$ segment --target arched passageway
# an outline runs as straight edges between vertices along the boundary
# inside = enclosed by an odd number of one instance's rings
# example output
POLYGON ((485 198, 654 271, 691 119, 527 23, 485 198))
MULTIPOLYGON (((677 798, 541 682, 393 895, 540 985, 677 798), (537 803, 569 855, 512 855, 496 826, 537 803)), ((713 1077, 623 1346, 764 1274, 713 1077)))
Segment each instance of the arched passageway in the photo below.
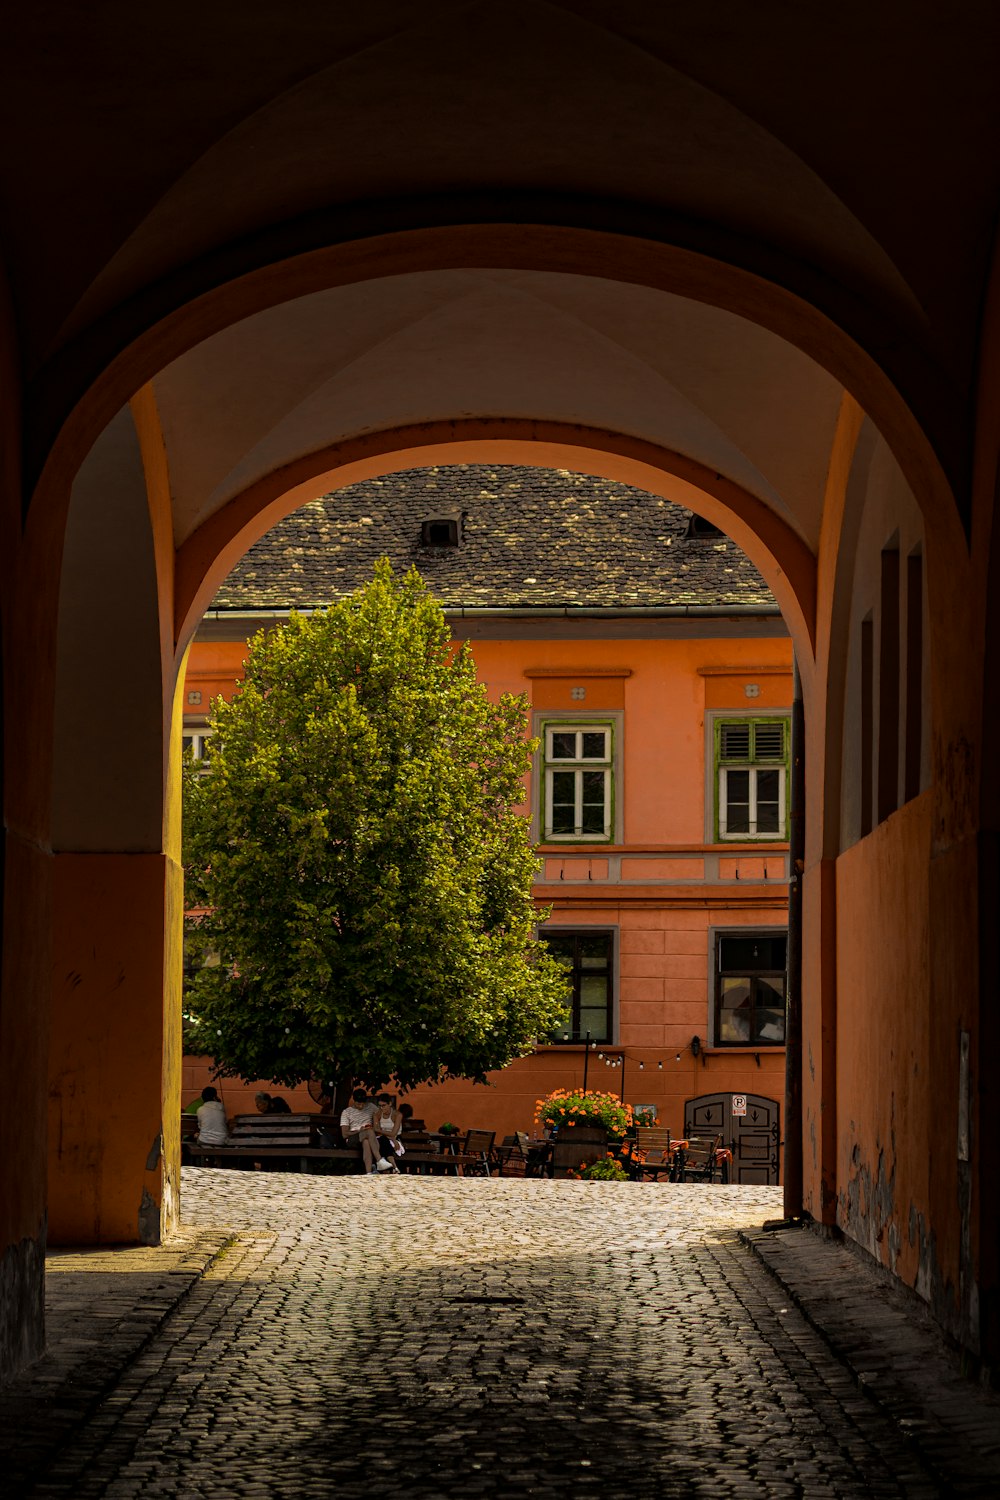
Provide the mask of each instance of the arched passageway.
MULTIPOLYGON (((571 180, 591 133, 578 109, 542 184, 508 169, 538 116, 476 113, 477 179, 494 194, 486 205, 469 197, 450 137, 433 174, 427 133, 385 109, 378 128, 407 143, 382 204, 351 216, 316 202, 350 203, 378 181, 359 152, 356 192, 325 182, 318 154, 283 174, 283 205, 247 191, 263 159, 278 168, 315 105, 318 134, 372 116, 366 105, 344 115, 321 66, 275 82, 269 101, 218 94, 219 117, 194 155, 135 187, 133 224, 104 263, 89 240, 75 281, 57 257, 37 279, 50 296, 35 300, 23 250, 39 217, 26 211, 10 258, 20 307, 19 361, 33 381, 6 475, 4 631, 7 720, 3 1052, 10 1077, 2 1118, 28 1126, 3 1205, 4 1360, 14 1365, 38 1344, 38 1248, 44 1236, 44 1100, 51 1091, 49 1220, 56 1237, 115 1239, 156 1235, 174 1212, 179 894, 174 791, 177 672, 199 611, 235 556, 276 517, 317 490, 417 462, 482 458, 572 465, 692 502, 744 546, 780 600, 796 643, 808 713, 809 839, 803 870, 806 1206, 816 1219, 840 1226, 922 1291, 943 1323, 975 1352, 994 1339, 996 1213, 985 1191, 980 1113, 987 1088, 978 964, 994 817, 980 806, 988 539, 993 511, 995 328, 977 320, 990 274, 979 248, 977 292, 954 268, 988 215, 990 185, 951 205, 949 244, 935 242, 833 192, 801 130, 815 106, 761 128, 713 42, 714 70, 697 36, 683 40, 684 67, 666 63, 656 38, 628 39, 567 13, 562 88, 603 76, 607 35, 626 74, 651 65, 650 115, 595 151, 587 184, 571 180), (665 199, 648 148, 693 111, 713 123, 688 186, 674 163, 665 199), (226 215, 204 212, 220 173, 233 183, 226 215), (630 181, 635 211, 618 201, 630 181)), ((965 88, 989 115, 987 83, 964 30, 965 88)), ((468 38, 428 21, 450 65, 465 67, 468 38)), ((412 70, 401 26, 384 40, 404 78, 412 70)), ((865 99, 874 54, 864 47, 851 75, 865 99)), ((870 109, 871 129, 884 129, 889 96, 870 109)), ((329 69, 365 50, 358 36, 329 69)))

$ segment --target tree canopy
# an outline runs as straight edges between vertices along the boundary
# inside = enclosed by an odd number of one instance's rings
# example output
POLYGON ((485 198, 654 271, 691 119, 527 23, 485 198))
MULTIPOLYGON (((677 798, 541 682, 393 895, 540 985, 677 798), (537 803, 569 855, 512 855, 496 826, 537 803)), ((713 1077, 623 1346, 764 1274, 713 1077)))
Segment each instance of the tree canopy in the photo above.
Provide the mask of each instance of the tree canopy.
POLYGON ((525 1053, 565 1018, 566 975, 536 936, 531 884, 537 865, 521 804, 531 752, 524 700, 507 694, 494 704, 478 680, 468 644, 454 650, 443 613, 414 569, 400 579, 383 558, 368 586, 329 610, 257 634, 250 643, 244 680, 231 703, 214 703, 206 759, 185 768, 186 906, 204 911, 194 928, 195 948, 218 959, 196 969, 184 1001, 201 1050, 214 1056, 222 1074, 270 1078, 288 1087, 312 1077, 354 1078, 373 1085, 395 1079, 403 1088, 448 1077, 479 1077, 525 1053))

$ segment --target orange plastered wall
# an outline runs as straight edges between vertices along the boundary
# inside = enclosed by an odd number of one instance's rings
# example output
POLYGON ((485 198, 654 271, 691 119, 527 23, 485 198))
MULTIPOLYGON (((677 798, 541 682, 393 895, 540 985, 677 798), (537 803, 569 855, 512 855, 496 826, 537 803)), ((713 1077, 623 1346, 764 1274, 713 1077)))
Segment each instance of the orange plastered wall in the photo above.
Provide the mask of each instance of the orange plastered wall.
MULTIPOLYGON (((494 702, 503 693, 523 694, 543 713, 623 710, 622 771, 617 792, 624 800, 624 839, 626 844, 699 844, 705 837, 706 708, 746 714, 791 707, 791 642, 786 638, 750 640, 710 639, 688 640, 473 641, 472 648, 478 671, 494 702), (627 669, 628 676, 589 676, 587 669, 627 669), (565 669, 566 676, 528 677, 532 669, 565 669), (584 688, 584 700, 571 698, 572 687, 584 688), (759 690, 753 699, 746 696, 747 683, 759 690)), ((190 717, 204 716, 213 696, 231 697, 247 654, 245 642, 195 642, 191 650, 185 692, 185 713, 190 717), (199 706, 186 702, 190 690, 203 692, 199 706)))
POLYGON ((189 656, 185 684, 183 708, 186 718, 202 718, 207 714, 213 699, 220 696, 228 700, 232 697, 242 676, 248 649, 244 639, 233 642, 193 642, 189 656), (201 703, 193 704, 188 701, 190 692, 201 692, 201 703))
POLYGON ((491 697, 503 691, 528 694, 532 706, 547 714, 564 710, 576 714, 624 709, 620 794, 624 800, 624 842, 636 844, 698 844, 705 840, 706 707, 746 714, 790 707, 792 694, 792 645, 787 638, 748 640, 710 638, 689 640, 474 641, 473 652, 481 678, 489 684, 491 697), (588 675, 587 669, 628 669, 627 677, 588 675), (528 677, 530 670, 564 668, 566 676, 528 677), (584 700, 571 698, 572 687, 585 689, 584 700), (759 690, 752 699, 745 694, 748 683, 759 690))
POLYGON ((929 998, 934 994, 930 955, 931 914, 927 878, 931 833, 931 798, 926 794, 912 801, 839 858, 837 866, 838 944, 837 1118, 838 1122, 837 1222, 843 1230, 930 1300, 933 1281, 957 1281, 957 1196, 955 1080, 958 1076, 958 1035, 963 1017, 945 1015, 936 1036, 929 998), (934 1141, 931 1153, 908 1150, 914 1141, 934 1141), (936 1226, 933 1245, 924 1242, 932 1223, 936 1226), (935 1202, 935 1175, 943 1179, 935 1202), (940 1066, 944 1081, 934 1078, 940 1066))

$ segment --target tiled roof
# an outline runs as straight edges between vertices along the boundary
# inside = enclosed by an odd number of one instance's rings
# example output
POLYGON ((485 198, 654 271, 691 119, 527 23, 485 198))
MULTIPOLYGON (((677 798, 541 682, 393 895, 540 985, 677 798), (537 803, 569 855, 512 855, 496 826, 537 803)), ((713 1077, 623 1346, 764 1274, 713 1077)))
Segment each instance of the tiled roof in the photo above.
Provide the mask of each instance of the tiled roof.
POLYGON ((376 558, 386 554, 398 570, 414 564, 445 607, 582 607, 744 606, 750 612, 775 609, 774 598, 746 556, 728 538, 687 539, 690 511, 641 490, 572 472, 508 466, 463 465, 407 471, 349 486, 305 505, 273 528, 248 552, 223 584, 211 608, 218 610, 314 608, 334 602, 370 578, 376 558), (422 547, 421 521, 456 515, 462 540, 456 549, 422 547))

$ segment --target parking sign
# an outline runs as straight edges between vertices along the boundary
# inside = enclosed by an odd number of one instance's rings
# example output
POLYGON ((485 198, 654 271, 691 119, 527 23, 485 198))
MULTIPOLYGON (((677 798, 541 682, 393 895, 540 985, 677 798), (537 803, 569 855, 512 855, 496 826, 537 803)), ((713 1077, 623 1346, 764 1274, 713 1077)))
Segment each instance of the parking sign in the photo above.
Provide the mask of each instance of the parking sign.
POLYGON ((732 1097, 732 1107, 731 1112, 733 1116, 746 1116, 747 1112, 747 1100, 745 1095, 734 1094, 732 1097))

